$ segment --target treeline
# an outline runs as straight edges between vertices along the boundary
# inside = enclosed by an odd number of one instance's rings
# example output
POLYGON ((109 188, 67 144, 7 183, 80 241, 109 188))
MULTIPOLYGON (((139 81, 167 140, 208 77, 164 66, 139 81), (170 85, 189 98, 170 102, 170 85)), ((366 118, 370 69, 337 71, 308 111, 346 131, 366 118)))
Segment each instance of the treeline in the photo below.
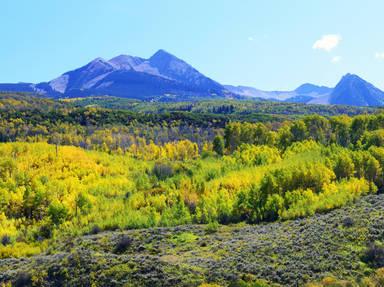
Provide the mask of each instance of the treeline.
POLYGON ((353 116, 353 115, 374 113, 381 109, 373 107, 362 107, 334 105, 314 105, 298 103, 274 102, 263 100, 255 100, 251 101, 239 100, 208 100, 189 102, 177 102, 173 103, 155 102, 155 103, 135 101, 135 100, 111 97, 89 97, 85 98, 67 99, 63 101, 75 107, 83 107, 96 106, 111 109, 121 109, 144 113, 186 112, 199 113, 222 114, 231 116, 238 115, 237 120, 242 120, 246 115, 259 114, 281 115, 292 116, 312 114, 314 113, 325 116, 331 116, 343 114, 353 116))
POLYGON ((237 122, 228 124, 225 129, 224 133, 225 145, 229 152, 233 152, 242 144, 249 144, 275 146, 284 150, 293 143, 308 140, 312 140, 325 145, 336 144, 344 147, 355 148, 363 148, 367 149, 372 145, 382 146, 384 142, 384 114, 376 114, 374 115, 361 115, 353 117, 343 115, 327 118, 317 115, 307 116, 299 120, 283 123, 280 127, 275 129, 261 123, 241 123, 237 122))
POLYGON ((46 142, 57 145, 69 145, 81 147, 88 150, 96 150, 108 152, 126 153, 131 148, 135 145, 138 149, 143 148, 151 143, 162 146, 170 142, 185 140, 191 141, 197 144, 200 150, 218 134, 222 134, 222 130, 214 128, 203 128, 187 125, 175 123, 169 126, 165 123, 151 126, 139 123, 134 121, 128 125, 83 126, 78 124, 56 123, 44 122, 40 124, 27 123, 20 119, 12 120, 0 120, 0 142, 14 142, 18 141, 29 142, 46 142))

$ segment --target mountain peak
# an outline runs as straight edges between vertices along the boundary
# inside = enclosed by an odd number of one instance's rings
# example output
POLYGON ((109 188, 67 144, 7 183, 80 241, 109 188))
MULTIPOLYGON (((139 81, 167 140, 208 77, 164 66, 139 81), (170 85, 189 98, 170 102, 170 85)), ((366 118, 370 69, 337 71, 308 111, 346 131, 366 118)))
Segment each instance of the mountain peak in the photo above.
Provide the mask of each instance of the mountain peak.
POLYGON ((171 57, 176 58, 175 56, 163 49, 159 49, 158 51, 151 56, 151 58, 158 57, 171 57))
POLYGON ((148 61, 153 65, 158 68, 162 69, 166 66, 170 65, 170 63, 181 63, 186 64, 185 62, 177 58, 177 57, 162 49, 160 49, 154 54, 150 57, 148 61))
POLYGON ((91 61, 86 65, 78 69, 79 70, 83 69, 95 71, 93 70, 103 70, 107 69, 109 70, 113 69, 111 63, 100 57, 98 57, 91 61))
POLYGON ((104 59, 100 57, 98 57, 94 59, 87 64, 94 64, 98 63, 107 64, 108 62, 104 59))
POLYGON ((345 74, 335 88, 331 95, 330 100, 330 104, 344 104, 358 106, 380 106, 384 104, 384 92, 374 86, 360 77, 356 75, 352 74, 345 74))
POLYGON ((144 62, 144 59, 137 57, 136 57, 123 54, 120 55, 115 57, 109 60, 108 62, 115 66, 116 68, 121 69, 126 69, 128 70, 133 69, 137 66, 144 62))
POLYGON ((344 75, 341 80, 343 81, 344 80, 358 80, 365 81, 362 78, 355 74, 348 73, 344 75))
POLYGON ((328 87, 324 86, 320 86, 308 83, 305 83, 294 90, 297 94, 302 95, 311 95, 316 97, 316 95, 323 95, 331 93, 332 89, 328 87))

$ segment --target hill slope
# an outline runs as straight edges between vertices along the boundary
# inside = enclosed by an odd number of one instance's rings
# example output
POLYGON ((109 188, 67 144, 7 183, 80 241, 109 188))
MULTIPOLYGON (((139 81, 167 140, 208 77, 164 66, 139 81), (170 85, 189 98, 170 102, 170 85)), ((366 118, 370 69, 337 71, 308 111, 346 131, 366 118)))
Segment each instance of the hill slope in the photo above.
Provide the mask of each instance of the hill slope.
POLYGON ((26 259, 0 259, 0 283, 19 278, 30 278, 31 274, 44 281, 45 286, 69 285, 80 284, 87 287, 94 283, 103 286, 159 286, 197 286, 205 281, 226 285, 243 279, 251 281, 258 277, 283 286, 302 286, 305 282, 317 280, 329 276, 350 280, 366 275, 370 268, 361 258, 367 245, 371 242, 384 239, 384 195, 371 195, 360 199, 355 204, 320 215, 316 215, 310 218, 271 224, 255 225, 222 226, 216 231, 194 225, 169 228, 158 228, 143 230, 106 232, 58 242, 58 246, 52 246, 47 254, 26 259))

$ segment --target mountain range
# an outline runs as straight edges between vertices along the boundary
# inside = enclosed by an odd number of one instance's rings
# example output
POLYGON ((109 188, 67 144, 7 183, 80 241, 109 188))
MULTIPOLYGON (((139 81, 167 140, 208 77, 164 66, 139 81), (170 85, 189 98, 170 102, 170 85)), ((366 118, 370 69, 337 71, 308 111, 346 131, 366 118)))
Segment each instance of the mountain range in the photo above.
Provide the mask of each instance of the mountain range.
POLYGON ((350 74, 345 75, 334 88, 319 86, 307 83, 292 91, 263 91, 252 87, 223 85, 202 74, 186 62, 163 50, 159 50, 148 59, 126 55, 121 55, 108 60, 97 58, 82 67, 65 73, 51 81, 34 84, 30 83, 0 84, 0 91, 25 92, 35 93, 57 98, 68 97, 80 97, 105 95, 155 101, 180 101, 194 99, 221 98, 252 99, 264 99, 278 101, 319 104, 340 104, 360 106, 384 106, 384 92, 357 76, 350 74))

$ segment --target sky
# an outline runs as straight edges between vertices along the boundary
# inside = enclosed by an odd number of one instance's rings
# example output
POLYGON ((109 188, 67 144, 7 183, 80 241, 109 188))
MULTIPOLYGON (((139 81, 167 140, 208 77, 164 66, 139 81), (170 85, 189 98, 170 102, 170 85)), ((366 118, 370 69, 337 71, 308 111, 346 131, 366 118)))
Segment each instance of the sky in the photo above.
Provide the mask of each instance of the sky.
POLYGON ((252 86, 264 90, 291 90, 306 82, 334 87, 344 74, 353 72, 384 90, 384 1, 379 0, 190 0, 16 0, 0 0, 0 83, 21 82, 39 82, 51 80, 65 72, 79 67, 98 57, 108 59, 120 54, 126 54, 148 58, 159 49, 163 49, 186 61, 207 76, 223 84, 252 86))

